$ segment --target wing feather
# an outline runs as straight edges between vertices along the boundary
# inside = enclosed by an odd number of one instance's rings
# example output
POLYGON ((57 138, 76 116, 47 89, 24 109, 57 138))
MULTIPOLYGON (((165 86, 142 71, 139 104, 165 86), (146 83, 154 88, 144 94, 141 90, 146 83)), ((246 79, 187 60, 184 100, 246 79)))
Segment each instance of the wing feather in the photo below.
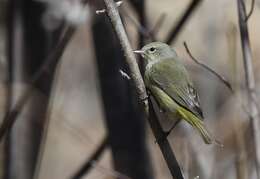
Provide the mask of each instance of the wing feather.
POLYGON ((155 85, 165 92, 168 96, 169 96, 178 104, 194 114, 201 119, 203 119, 203 114, 201 109, 199 100, 198 95, 195 89, 192 84, 192 83, 184 66, 179 62, 173 62, 173 59, 164 59, 166 60, 161 60, 158 64, 154 64, 149 70, 150 70, 148 74, 153 74, 151 75, 146 75, 146 77, 150 82, 151 84, 155 85))

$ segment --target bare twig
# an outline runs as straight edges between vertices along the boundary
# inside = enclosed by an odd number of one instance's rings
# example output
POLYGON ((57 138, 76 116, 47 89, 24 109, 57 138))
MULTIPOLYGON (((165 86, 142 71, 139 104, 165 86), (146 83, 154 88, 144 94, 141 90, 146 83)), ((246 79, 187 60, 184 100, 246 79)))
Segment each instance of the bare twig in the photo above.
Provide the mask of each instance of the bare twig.
MULTIPOLYGON (((99 9, 101 10, 97 10, 95 11, 97 15, 102 14, 106 12, 106 9, 99 9)), ((124 1, 117 1, 116 3, 115 1, 116 7, 120 7, 123 2, 124 1)))
POLYGON ((127 79, 128 80, 130 80, 131 79, 129 75, 127 73, 120 69, 119 72, 122 76, 123 77, 127 79))
MULTIPOLYGON (((250 10, 248 14, 245 19, 246 23, 250 17, 253 13, 255 4, 255 0, 252 0, 250 10)), ((244 2, 243 4, 245 5, 244 2)))
POLYGON ((246 12, 243 0, 237 0, 238 15, 239 21, 239 23, 241 42, 243 57, 243 59, 245 74, 246 85, 248 102, 248 107, 250 111, 250 115, 249 118, 251 123, 253 138, 255 150, 255 158, 256 172, 259 179, 260 177, 260 137, 259 120, 260 120, 259 116, 259 112, 256 103, 254 102, 256 98, 255 89, 255 82, 253 69, 252 58, 252 53, 250 45, 249 37, 246 19, 246 12))
MULTIPOLYGON (((151 103, 148 104, 147 95, 142 77, 140 72, 134 55, 121 20, 113 0, 104 0, 107 10, 108 15, 122 47, 125 55, 127 64, 130 70, 130 76, 134 83, 138 96, 140 102, 142 102, 141 105, 145 117, 149 117, 149 108, 151 113, 153 112, 153 108, 151 103)), ((176 179, 183 179, 180 168, 172 150, 167 139, 161 141, 161 133, 163 132, 161 128, 158 120, 154 114, 150 114, 149 122, 160 147, 162 153, 166 161, 172 175, 176 179)))
POLYGON ((186 42, 184 42, 184 46, 188 54, 195 63, 201 66, 213 74, 229 88, 232 93, 234 92, 232 88, 230 83, 222 76, 216 72, 211 68, 205 64, 195 58, 191 53, 188 47, 186 42))
POLYGON ((32 78, 30 82, 30 85, 26 91, 22 94, 20 98, 14 106, 14 107, 7 112, 4 117, 3 122, 1 125, 0 130, 0 142, 6 133, 8 131, 11 129, 17 117, 24 106, 24 105, 28 100, 31 97, 34 87, 45 73, 49 73, 48 70, 51 65, 57 63, 62 54, 64 49, 70 40, 73 34, 74 34, 75 28, 73 27, 69 27, 64 34, 63 38, 60 41, 54 49, 52 53, 48 56, 44 63, 41 67, 32 78))
POLYGON ((108 145, 108 136, 106 136, 101 143, 97 148, 95 151, 89 158, 80 168, 73 176, 71 179, 79 179, 86 175, 87 175, 87 174, 90 170, 92 167, 92 162, 95 161, 99 160, 99 159, 104 152, 106 148, 108 145))
POLYGON ((182 16, 177 23, 172 29, 167 37, 165 41, 168 44, 172 44, 175 39, 177 36, 179 32, 180 32, 184 25, 187 21, 188 19, 194 11, 198 6, 202 0, 192 0, 192 1, 182 16))

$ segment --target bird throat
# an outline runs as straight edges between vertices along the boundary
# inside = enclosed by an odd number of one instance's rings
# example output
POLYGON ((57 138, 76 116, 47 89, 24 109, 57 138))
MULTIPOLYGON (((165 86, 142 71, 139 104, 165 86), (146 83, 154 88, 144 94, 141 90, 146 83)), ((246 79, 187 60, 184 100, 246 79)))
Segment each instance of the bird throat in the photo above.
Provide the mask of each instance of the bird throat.
POLYGON ((152 60, 147 63, 145 68, 147 69, 145 70, 149 70, 153 65, 157 64, 160 60, 159 58, 152 60))

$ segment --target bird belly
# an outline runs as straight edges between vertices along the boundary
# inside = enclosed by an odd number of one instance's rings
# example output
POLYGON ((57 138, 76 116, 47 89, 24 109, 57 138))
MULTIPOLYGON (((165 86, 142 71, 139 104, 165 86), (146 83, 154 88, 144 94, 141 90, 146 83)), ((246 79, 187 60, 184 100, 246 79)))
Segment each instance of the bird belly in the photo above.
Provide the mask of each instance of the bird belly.
POLYGON ((162 90, 160 88, 153 86, 154 87, 150 88, 151 92, 159 106, 159 107, 170 120, 174 120, 180 119, 180 116, 177 109, 179 108, 179 105, 170 97, 162 90))

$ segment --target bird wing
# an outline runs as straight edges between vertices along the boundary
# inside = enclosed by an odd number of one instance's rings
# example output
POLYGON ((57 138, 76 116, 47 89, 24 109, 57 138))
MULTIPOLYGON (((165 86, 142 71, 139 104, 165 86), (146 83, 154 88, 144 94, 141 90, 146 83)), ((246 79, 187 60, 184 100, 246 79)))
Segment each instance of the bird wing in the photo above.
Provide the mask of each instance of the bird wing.
POLYGON ((198 117, 198 118, 203 119, 203 114, 201 109, 199 100, 198 95, 194 87, 193 86, 188 74, 188 73, 183 65, 179 62, 173 61, 173 59, 166 59, 168 60, 163 60, 158 63, 153 65, 150 70, 151 70, 149 74, 153 74, 148 76, 148 78, 151 83, 152 84, 157 86, 162 90, 169 96, 178 104, 184 108, 191 112, 198 117))

